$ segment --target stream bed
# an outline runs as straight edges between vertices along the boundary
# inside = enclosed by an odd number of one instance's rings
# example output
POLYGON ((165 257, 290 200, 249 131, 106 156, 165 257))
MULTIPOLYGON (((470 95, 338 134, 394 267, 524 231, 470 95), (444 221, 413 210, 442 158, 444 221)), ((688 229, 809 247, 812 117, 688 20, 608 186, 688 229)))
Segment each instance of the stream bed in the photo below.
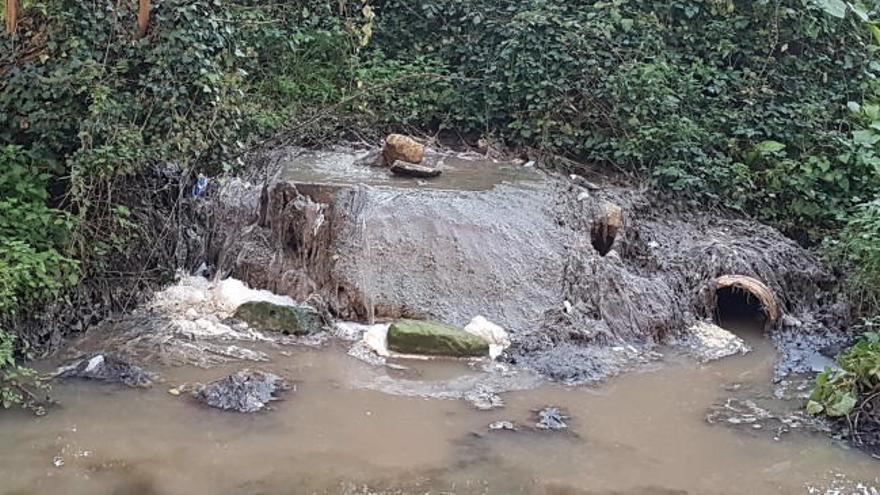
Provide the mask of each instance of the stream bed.
POLYGON ((172 367, 158 370, 164 379, 146 391, 84 381, 62 381, 52 390, 60 405, 42 418, 22 413, 7 414, 0 426, 0 494, 144 494, 443 493, 605 494, 878 493, 880 469, 876 460, 821 436, 794 431, 776 438, 766 432, 732 429, 705 421, 707 407, 730 396, 733 389, 753 397, 769 397, 774 351, 768 340, 752 339, 755 352, 702 366, 672 353, 649 367, 592 387, 568 387, 547 382, 531 389, 502 394, 506 407, 480 412, 463 401, 400 395, 373 386, 385 380, 420 386, 486 372, 465 361, 399 361, 406 370, 372 366, 348 355, 345 347, 336 342, 317 347, 264 347, 273 360, 258 367, 291 378, 296 386, 270 409, 253 415, 216 411, 185 395, 174 396, 167 391, 179 383, 210 380, 241 367, 241 363, 212 368, 172 367), (532 430, 534 409, 555 405, 569 415, 567 431, 532 430), (488 424, 505 419, 521 426, 518 431, 489 431, 488 424))

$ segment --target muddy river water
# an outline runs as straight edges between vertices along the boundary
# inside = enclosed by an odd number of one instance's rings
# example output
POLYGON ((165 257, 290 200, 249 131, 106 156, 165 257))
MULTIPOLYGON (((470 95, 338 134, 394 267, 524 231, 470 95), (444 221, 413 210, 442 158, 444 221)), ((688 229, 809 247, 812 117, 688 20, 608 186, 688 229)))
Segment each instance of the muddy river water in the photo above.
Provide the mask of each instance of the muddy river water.
POLYGON ((733 384, 755 396, 769 395, 773 352, 768 342, 752 337, 756 352, 704 365, 670 354, 651 367, 590 387, 567 387, 548 383, 529 390, 502 394, 507 407, 481 412, 460 401, 391 395, 364 385, 363 376, 383 376, 398 381, 428 382, 483 372, 476 367, 461 361, 402 362, 409 370, 379 369, 350 357, 338 343, 315 348, 267 348, 274 360, 262 367, 294 378, 297 386, 270 410, 253 415, 219 412, 167 391, 172 384, 210 379, 222 375, 223 367, 206 370, 184 367, 161 370, 166 382, 144 391, 86 382, 67 382, 55 386, 54 395, 62 404, 43 417, 7 413, 0 425, 0 494, 279 494, 310 493, 470 493, 607 494, 876 493, 880 468, 878 461, 821 437, 794 432, 781 438, 733 430, 705 422, 706 407, 728 396, 733 384), (528 431, 533 409, 556 405, 571 415, 569 431, 562 432, 528 431), (496 420, 509 420, 524 426, 520 431, 488 431, 487 425, 496 420))

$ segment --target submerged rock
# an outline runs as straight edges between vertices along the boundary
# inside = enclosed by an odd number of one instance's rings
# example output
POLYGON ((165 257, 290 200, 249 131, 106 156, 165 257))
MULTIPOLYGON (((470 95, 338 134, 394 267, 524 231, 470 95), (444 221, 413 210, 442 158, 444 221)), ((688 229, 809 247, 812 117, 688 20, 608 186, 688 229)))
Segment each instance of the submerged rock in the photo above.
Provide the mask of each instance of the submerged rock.
POLYGON ((137 388, 151 387, 154 376, 124 356, 112 354, 97 354, 91 357, 76 361, 59 369, 55 376, 59 378, 76 378, 102 381, 112 383, 121 383, 127 386, 137 388))
POLYGON ((568 424, 564 421, 570 418, 556 407, 547 407, 537 412, 537 421, 534 427, 540 430, 551 430, 556 431, 568 429, 568 424))
POLYGON ((685 340, 688 351, 699 361, 705 363, 737 354, 745 354, 751 351, 750 347, 746 344, 744 340, 732 333, 712 323, 701 321, 689 328, 685 340))
POLYGON ((280 376, 270 373, 245 369, 221 379, 199 387, 195 393, 196 399, 212 407, 225 410, 230 410, 247 413, 256 412, 265 408, 270 401, 277 400, 276 393, 290 389, 288 385, 280 376))
POLYGON ((387 338, 388 348, 393 351, 406 354, 415 354, 456 357, 476 357, 489 355, 489 344, 482 339, 456 327, 437 322, 410 320, 399 320, 392 324, 388 331, 387 338))
POLYGON ((280 332, 287 335, 307 335, 319 332, 321 328, 321 317, 313 310, 309 308, 280 305, 263 301, 252 301, 240 305, 233 316, 237 319, 243 321, 257 330, 265 331, 280 332))
POLYGON ((397 161, 391 165, 390 169, 392 173, 399 176, 421 178, 433 178, 438 176, 442 173, 440 169, 427 166, 397 161))

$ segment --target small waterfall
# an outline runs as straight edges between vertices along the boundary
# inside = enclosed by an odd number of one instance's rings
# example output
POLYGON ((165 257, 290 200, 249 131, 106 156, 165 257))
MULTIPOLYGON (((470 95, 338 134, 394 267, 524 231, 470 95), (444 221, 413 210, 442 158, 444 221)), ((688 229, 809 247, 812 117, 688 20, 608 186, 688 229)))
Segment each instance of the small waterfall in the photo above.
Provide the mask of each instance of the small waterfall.
POLYGON ((356 241, 361 247, 364 254, 363 258, 358 258, 355 268, 362 295, 363 303, 366 314, 366 322, 371 325, 375 323, 375 306, 373 297, 375 270, 377 264, 374 259, 370 236, 369 221, 372 210, 367 199, 370 195, 366 192, 371 188, 365 185, 358 185, 353 195, 351 205, 351 214, 355 217, 357 226, 356 241))
MULTIPOLYGON (((381 250, 377 253, 374 245, 381 234, 374 231, 377 219, 375 215, 379 214, 388 203, 392 203, 401 195, 400 191, 381 188, 376 188, 366 185, 359 185, 353 199, 351 212, 355 216, 357 228, 356 237, 363 254, 363 257, 356 257, 356 272, 366 314, 366 319, 369 324, 376 324, 376 293, 382 285, 378 278, 383 276, 383 267, 392 271, 396 268, 388 265, 394 260, 382 259, 380 255, 381 250)), ((381 224, 381 219, 377 221, 381 224)))
POLYGON ((375 265, 373 258, 368 226, 368 215, 363 215, 360 220, 361 232, 366 263, 361 263, 358 269, 361 285, 363 292, 364 305, 367 313, 367 322, 371 325, 375 323, 375 309, 372 296, 373 288, 372 282, 374 277, 373 270, 375 265))

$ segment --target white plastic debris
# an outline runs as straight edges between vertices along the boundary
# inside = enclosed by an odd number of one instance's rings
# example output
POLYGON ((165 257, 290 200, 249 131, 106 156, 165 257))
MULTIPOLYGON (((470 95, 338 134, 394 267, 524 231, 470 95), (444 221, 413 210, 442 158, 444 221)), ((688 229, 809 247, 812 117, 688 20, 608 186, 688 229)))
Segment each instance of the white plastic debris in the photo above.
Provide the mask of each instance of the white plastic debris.
POLYGON ((378 324, 374 325, 368 326, 363 336, 364 343, 377 354, 383 357, 387 357, 391 356, 387 343, 387 336, 390 324, 378 324))
POLYGON ((507 332, 501 327, 491 322, 481 315, 474 317, 468 325, 464 327, 465 331, 482 339, 489 343, 490 353, 490 357, 493 359, 497 358, 511 343, 507 332))

